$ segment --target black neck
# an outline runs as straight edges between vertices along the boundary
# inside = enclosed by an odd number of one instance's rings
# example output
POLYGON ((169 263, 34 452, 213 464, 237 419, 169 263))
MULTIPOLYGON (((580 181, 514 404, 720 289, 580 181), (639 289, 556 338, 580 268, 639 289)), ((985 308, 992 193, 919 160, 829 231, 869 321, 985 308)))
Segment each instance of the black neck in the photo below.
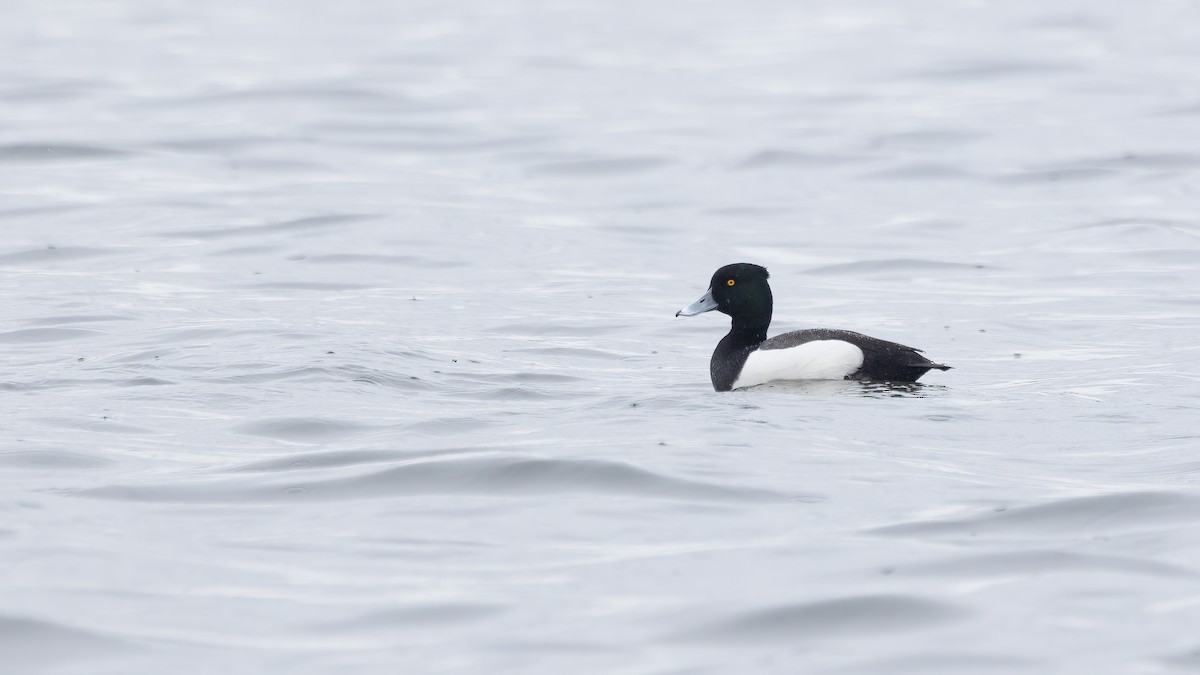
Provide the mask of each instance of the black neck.
POLYGON ((770 320, 769 315, 766 321, 752 321, 742 317, 734 317, 730 331, 717 345, 710 362, 710 374, 714 388, 718 391, 726 391, 730 390, 740 374, 743 366, 750 353, 760 344, 765 341, 770 320))
POLYGON ((756 345, 766 340, 770 321, 769 314, 765 320, 738 316, 732 317, 731 329, 726 339, 734 339, 738 344, 756 345))

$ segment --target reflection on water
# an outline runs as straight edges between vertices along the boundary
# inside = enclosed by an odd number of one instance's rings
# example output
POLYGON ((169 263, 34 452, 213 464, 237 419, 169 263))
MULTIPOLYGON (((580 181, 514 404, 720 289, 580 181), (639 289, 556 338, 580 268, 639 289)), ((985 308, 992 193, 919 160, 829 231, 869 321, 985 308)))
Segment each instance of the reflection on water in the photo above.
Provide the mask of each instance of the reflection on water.
POLYGON ((857 396, 865 398, 921 398, 931 396, 948 395, 950 388, 944 385, 936 385, 918 382, 869 382, 826 380, 816 381, 777 381, 756 386, 746 391, 795 394, 820 398, 835 396, 857 396))
POLYGON ((6 303, 0 335, 6 440, 0 450, 0 544, 5 554, 0 644, 7 670, 24 673, 237 672, 1148 672, 1196 667, 1197 411, 1198 136, 1194 73, 1196 9, 1184 4, 926 2, 607 4, 524 2, 193 3, 170 6, 131 1, 92 4, 15 3, 0 24, 0 282, 6 303), (743 259, 771 268, 777 331, 828 325, 919 346, 956 367, 917 383, 781 382, 729 394, 711 392, 706 361, 725 326, 672 321, 676 298, 691 296, 697 275, 743 259))

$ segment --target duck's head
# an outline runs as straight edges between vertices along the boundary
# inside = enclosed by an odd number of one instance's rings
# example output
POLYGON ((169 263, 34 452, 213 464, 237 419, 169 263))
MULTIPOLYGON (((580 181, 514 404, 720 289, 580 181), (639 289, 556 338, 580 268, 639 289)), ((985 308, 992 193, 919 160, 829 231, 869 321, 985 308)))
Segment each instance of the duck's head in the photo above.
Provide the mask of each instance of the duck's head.
POLYGON ((769 273, 763 266, 747 263, 737 263, 722 267, 713 274, 707 293, 695 302, 677 312, 676 316, 692 316, 713 310, 717 310, 734 318, 735 323, 740 320, 750 323, 769 323, 773 306, 772 294, 768 283, 769 273))

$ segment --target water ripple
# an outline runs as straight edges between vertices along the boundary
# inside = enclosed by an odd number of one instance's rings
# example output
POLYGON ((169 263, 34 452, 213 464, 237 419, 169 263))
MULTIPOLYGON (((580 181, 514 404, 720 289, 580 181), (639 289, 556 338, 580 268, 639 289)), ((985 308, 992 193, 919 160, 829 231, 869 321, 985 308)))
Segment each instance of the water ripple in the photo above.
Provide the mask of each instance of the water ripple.
POLYGON ((241 433, 292 442, 311 443, 327 442, 371 431, 373 426, 332 419, 304 418, 276 418, 258 420, 236 426, 235 430, 241 433))
POLYGON ((0 466, 30 469, 60 469, 87 470, 107 467, 113 465, 111 461, 83 453, 63 450, 39 449, 35 450, 20 450, 0 452, 0 466))
POLYGON ((670 163, 669 159, 661 157, 624 157, 620 158, 603 158, 559 161, 533 165, 528 169, 531 173, 565 177, 588 177, 618 175, 644 172, 660 168, 670 163))
POLYGON ((0 333, 0 343, 42 343, 91 338, 102 334, 102 332, 94 330, 73 328, 38 328, 22 329, 0 333))
POLYGON ((109 255, 113 255, 114 251, 106 249, 82 247, 65 247, 49 246, 42 248, 16 252, 0 255, 0 265, 14 266, 21 265, 35 265, 50 262, 68 261, 109 255))
POLYGON ((861 276, 876 274, 884 274, 891 275, 899 273, 909 274, 920 271, 945 271, 986 269, 984 265, 980 264, 951 262, 921 259, 883 259, 834 264, 808 269, 805 273, 814 274, 843 275, 861 276))
POLYGON ((890 633, 898 631, 914 631, 969 617, 970 613, 957 605, 904 595, 870 595, 813 602, 788 604, 736 613, 725 619, 681 633, 676 638, 692 642, 746 642, 815 640, 838 636, 861 636, 873 633, 890 633))
POLYGON ((1044 504, 990 512, 967 518, 935 521, 919 521, 885 526, 870 530, 875 534, 887 536, 920 537, 970 537, 1004 535, 1039 537, 1067 534, 1075 537, 1143 530, 1171 524, 1200 521, 1200 497, 1174 492, 1131 492, 1126 493, 1070 498, 1044 504))
POLYGON ((13 616, 0 616, 0 652, 10 664, 20 664, 21 672, 32 672, 28 669, 57 666, 72 661, 86 661, 129 650, 131 646, 122 640, 52 622, 13 616))
POLYGON ((49 143, 41 144, 27 144, 16 144, 0 145, 0 162, 7 163, 76 161, 117 159, 132 155, 128 151, 98 146, 49 143))
POLYGON ((259 236, 273 233, 282 234, 334 228, 340 225, 377 219, 379 215, 363 214, 332 214, 330 215, 315 216, 257 225, 176 231, 165 233, 161 236, 176 238, 213 239, 247 236, 259 236))
POLYGON ((951 577, 977 577, 1023 575, 1037 575, 1056 572, 1071 573, 1082 571, 1094 571, 1180 578, 1196 577, 1197 573, 1183 567, 1162 562, 1117 556, 1093 554, 1054 550, 1030 550, 1026 551, 999 551, 932 561, 898 565, 892 569, 894 573, 942 578, 951 577))
POLYGON ((510 609, 503 605, 478 602, 446 603, 431 603, 391 608, 365 613, 350 619, 320 624, 314 627, 322 631, 329 630, 370 631, 390 631, 399 628, 410 630, 425 628, 438 631, 445 624, 456 624, 487 619, 505 613, 510 609))
POLYGON ((292 483, 253 481, 210 481, 199 483, 106 486, 77 492, 82 496, 133 501, 218 503, 225 502, 271 502, 296 500, 333 500, 456 494, 501 497, 520 497, 551 494, 574 495, 619 495, 653 499, 749 502, 789 502, 812 498, 785 494, 765 489, 725 485, 671 477, 628 464, 604 460, 563 460, 510 455, 487 455, 462 458, 419 461, 350 477, 292 483))

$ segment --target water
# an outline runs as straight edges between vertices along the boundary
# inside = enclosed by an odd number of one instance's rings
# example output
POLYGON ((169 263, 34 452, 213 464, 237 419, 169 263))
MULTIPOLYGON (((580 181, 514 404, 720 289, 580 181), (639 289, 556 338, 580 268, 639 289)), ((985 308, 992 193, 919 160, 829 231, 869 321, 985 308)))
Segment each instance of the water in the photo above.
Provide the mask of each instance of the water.
POLYGON ((683 673, 1180 672, 1200 668, 1200 371, 1197 367, 1200 182, 1200 11, 1193 3, 977 2, 609 2, 71 3, 14 1, 0 27, 0 285, 4 439, 0 457, 0 647, 7 671, 25 673, 683 673), (674 319, 719 265, 745 259, 772 269, 778 331, 815 326, 843 327, 917 346, 956 369, 903 389, 827 381, 714 394, 706 359, 726 327, 722 316, 674 319))

